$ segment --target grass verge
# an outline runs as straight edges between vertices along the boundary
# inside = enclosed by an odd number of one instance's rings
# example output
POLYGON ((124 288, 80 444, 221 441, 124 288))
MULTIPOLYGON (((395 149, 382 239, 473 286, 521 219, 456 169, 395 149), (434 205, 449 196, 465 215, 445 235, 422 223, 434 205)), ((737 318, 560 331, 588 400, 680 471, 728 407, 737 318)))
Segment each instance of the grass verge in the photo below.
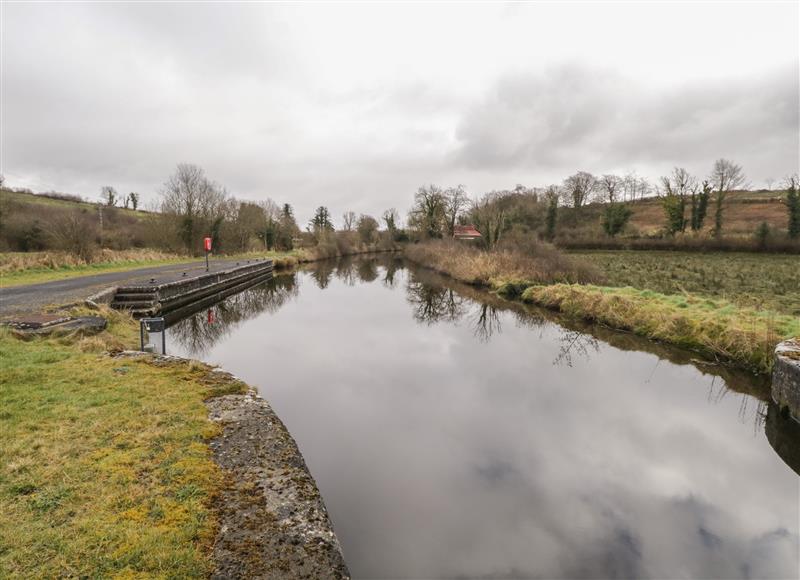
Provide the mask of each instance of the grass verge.
MULTIPOLYGON (((647 288, 659 276, 652 271, 659 266, 653 262, 649 269, 632 259, 630 264, 617 257, 610 258, 613 268, 606 265, 603 274, 585 262, 604 263, 593 259, 594 255, 566 257, 547 244, 538 249, 534 245, 527 250, 529 258, 504 256, 505 251, 483 252, 465 245, 437 242, 409 246, 404 253, 409 260, 469 284, 485 286, 508 299, 515 299, 557 310, 565 314, 699 352, 704 355, 756 372, 770 372, 773 362, 773 351, 778 342, 800 334, 800 319, 782 308, 778 311, 767 308, 747 306, 745 300, 734 301, 685 292, 670 295, 646 289, 592 285, 574 283, 602 280, 607 276, 614 282, 624 278, 616 270, 624 268, 632 278, 647 288)), ((732 268, 730 254, 713 266, 720 276, 732 268)), ((787 277, 796 276, 797 272, 789 265, 784 273, 787 277)), ((701 263, 686 265, 686 272, 701 267, 701 263)), ((766 285, 762 279, 748 283, 766 285)), ((745 283, 741 275, 734 274, 735 279, 745 283)), ((677 268, 680 262, 674 262, 670 268, 677 268)), ((777 305, 777 298, 769 303, 777 305)))
POLYGON ((102 250, 94 261, 89 263, 64 252, 0 253, 0 286, 8 287, 52 281, 102 273, 131 270, 144 267, 165 265, 186 262, 192 258, 155 251, 143 250, 122 251, 102 250))
POLYGON ((738 306, 726 301, 691 295, 668 295, 628 287, 622 288, 560 284, 548 286, 532 286, 523 291, 520 297, 523 301, 554 309, 571 316, 577 317, 699 352, 707 356, 735 364, 757 372, 768 372, 772 368, 774 347, 783 339, 800 335, 800 319, 766 310, 757 310, 738 306))
POLYGON ((102 351, 135 344, 136 324, 124 315, 108 311, 110 329, 98 336, 19 340, 4 329, 0 330, 0 357, 4 366, 0 382, 0 515, 0 577, 192 577, 208 575, 210 547, 217 527, 211 504, 224 482, 205 441, 216 433, 216 426, 209 422, 203 400, 211 396, 245 390, 242 383, 219 383, 207 365, 179 363, 157 366, 147 360, 111 358, 102 351))

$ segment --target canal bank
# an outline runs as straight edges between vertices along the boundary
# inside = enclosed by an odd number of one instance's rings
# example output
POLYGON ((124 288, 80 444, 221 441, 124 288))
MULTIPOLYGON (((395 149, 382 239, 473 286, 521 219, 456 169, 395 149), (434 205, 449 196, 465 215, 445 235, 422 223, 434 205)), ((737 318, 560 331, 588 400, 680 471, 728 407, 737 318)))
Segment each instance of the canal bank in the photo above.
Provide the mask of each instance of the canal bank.
POLYGON ((527 254, 514 254, 503 251, 479 252, 467 246, 437 242, 406 245, 403 256, 409 261, 464 283, 485 288, 508 300, 541 306, 567 315, 694 351, 710 359, 758 373, 771 374, 775 347, 781 341, 800 335, 800 319, 789 314, 741 306, 723 299, 683 292, 679 294, 666 294, 638 288, 602 286, 603 278, 599 271, 592 273, 592 263, 560 254, 546 244, 527 254))
MULTIPOLYGON (((124 352, 138 341, 138 326, 128 314, 98 306, 107 327, 17 337, 13 329, 0 327, 0 355, 5 364, 0 381, 2 400, 0 447, 4 460, 0 468, 0 543, 0 577, 33 577, 142 575, 182 577, 347 578, 348 573, 323 502, 295 442, 266 403, 238 378, 199 361, 124 352)), ((78 318, 89 311, 75 307, 65 314, 78 318)))

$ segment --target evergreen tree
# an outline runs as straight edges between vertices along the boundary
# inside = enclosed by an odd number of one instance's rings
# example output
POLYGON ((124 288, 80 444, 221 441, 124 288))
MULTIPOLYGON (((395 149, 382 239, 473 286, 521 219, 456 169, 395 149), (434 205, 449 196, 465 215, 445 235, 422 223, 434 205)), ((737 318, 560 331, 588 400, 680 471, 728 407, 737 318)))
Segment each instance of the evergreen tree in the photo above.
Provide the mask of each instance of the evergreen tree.
POLYGON ((558 207, 558 199, 557 195, 551 195, 549 197, 546 214, 546 232, 545 234, 547 239, 552 241, 554 239, 557 221, 558 207))
POLYGON ((607 203, 603 211, 602 224, 603 228, 607 235, 614 237, 623 230, 630 218, 633 212, 626 204, 620 203, 607 203))
POLYGON ((708 203, 712 189, 710 184, 706 179, 702 185, 702 189, 695 197, 694 193, 692 197, 691 222, 691 229, 694 231, 698 231, 702 229, 705 218, 707 214, 708 203))
POLYGON ((796 176, 791 176, 789 180, 787 191, 787 210, 789 214, 788 230, 789 238, 794 239, 800 237, 800 192, 798 192, 798 181, 796 176))
POLYGON ((312 219, 309 223, 309 229, 318 238, 322 235, 333 232, 334 228, 333 224, 330 218, 330 213, 326 206, 319 206, 317 209, 312 219))

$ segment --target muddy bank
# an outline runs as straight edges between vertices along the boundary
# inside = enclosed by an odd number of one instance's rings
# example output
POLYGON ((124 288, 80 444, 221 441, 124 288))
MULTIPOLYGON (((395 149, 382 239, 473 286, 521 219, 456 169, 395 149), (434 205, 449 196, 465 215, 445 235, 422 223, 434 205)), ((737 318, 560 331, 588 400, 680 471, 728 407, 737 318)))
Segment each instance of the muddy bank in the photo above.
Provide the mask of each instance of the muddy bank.
POLYGON ((349 578, 349 574, 324 504, 314 481, 293 439, 267 402, 251 392, 243 395, 228 395, 211 399, 207 403, 211 420, 221 424, 222 433, 210 442, 214 459, 226 472, 228 483, 221 496, 219 504, 220 528, 214 547, 213 556, 215 567, 214 578, 299 578, 330 579, 349 578))

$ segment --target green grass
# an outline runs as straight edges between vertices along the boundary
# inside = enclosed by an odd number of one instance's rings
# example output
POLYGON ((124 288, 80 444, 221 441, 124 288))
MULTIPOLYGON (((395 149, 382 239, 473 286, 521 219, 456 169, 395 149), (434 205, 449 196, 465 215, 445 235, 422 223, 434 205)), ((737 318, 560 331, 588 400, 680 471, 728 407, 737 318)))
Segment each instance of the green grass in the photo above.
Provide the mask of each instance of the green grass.
MULTIPOLYGON (((10 287, 68 279, 97 274, 127 271, 141 268, 192 262, 202 263, 203 257, 177 256, 175 258, 151 260, 121 260, 75 265, 66 264, 54 267, 32 267, 0 274, 0 287, 10 287)), ((272 258, 278 267, 291 266, 308 258, 300 250, 288 252, 252 252, 227 256, 218 256, 218 259, 225 259, 272 258)))
POLYGON ((218 384, 205 365, 179 363, 157 367, 145 361, 112 358, 98 352, 109 345, 134 345, 136 326, 120 314, 109 313, 113 328, 97 338, 34 339, 25 343, 0 330, 0 358, 3 362, 0 393, 0 577, 197 577, 209 574, 209 555, 217 524, 211 503, 223 484, 222 475, 211 458, 206 441, 218 428, 208 420, 203 400, 209 396, 243 389, 243 384, 218 384))
POLYGON ((652 290, 662 294, 697 294, 728 301, 740 307, 769 310, 784 314, 800 316, 800 255, 784 255, 733 253, 706 253, 639 251, 576 251, 569 254, 583 258, 600 267, 606 277, 608 285, 652 290))
MULTIPOLYGON (((556 276, 531 277, 528 273, 487 253, 475 258, 473 250, 456 245, 418 245, 406 250, 406 255, 413 261, 470 284, 486 285, 499 295, 509 299, 518 299, 557 310, 567 314, 689 349, 758 372, 768 372, 772 367, 774 347, 780 341, 800 334, 800 295, 800 258, 792 256, 737 254, 700 254, 660 252, 573 252, 571 264, 556 255, 548 256, 551 264, 568 264, 577 271, 588 271, 594 265, 602 271, 604 285, 566 284, 556 276)), ((532 258, 544 250, 533 248, 532 258)))
POLYGON ((9 287, 47 282, 103 273, 118 272, 147 267, 175 264, 191 261, 190 257, 180 257, 175 259, 159 260, 140 260, 105 262, 77 265, 65 265, 54 268, 32 268, 4 274, 0 277, 0 287, 9 287))
MULTIPOLYGON (((45 206, 69 209, 80 208, 78 209, 96 210, 98 206, 103 204, 88 201, 81 201, 65 200, 46 197, 41 195, 13 192, 6 189, 0 189, 0 203, 5 203, 10 202, 22 204, 30 204, 38 206, 45 206)), ((115 209, 124 214, 132 216, 138 219, 144 219, 148 215, 148 212, 121 207, 122 202, 120 200, 120 206, 116 206, 115 209)))
POLYGON ((782 339, 800 335, 800 318, 771 311, 742 307, 726 301, 693 295, 666 295, 650 290, 582 285, 555 284, 548 286, 530 286, 520 295, 523 301, 558 310, 568 315, 600 323, 616 329, 628 330, 636 334, 700 352, 707 356, 736 364, 757 372, 767 372, 772 369, 774 346, 782 339))

